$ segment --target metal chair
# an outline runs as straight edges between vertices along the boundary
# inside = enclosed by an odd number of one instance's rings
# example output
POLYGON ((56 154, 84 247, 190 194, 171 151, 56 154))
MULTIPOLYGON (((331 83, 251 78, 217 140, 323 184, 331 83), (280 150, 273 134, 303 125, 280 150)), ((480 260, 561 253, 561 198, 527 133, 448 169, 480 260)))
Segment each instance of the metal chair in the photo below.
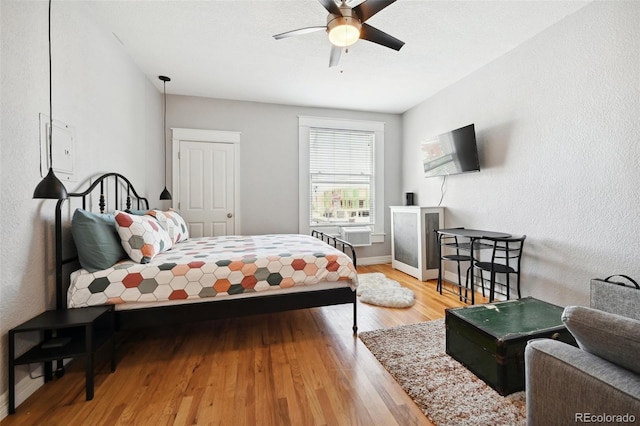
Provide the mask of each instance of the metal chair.
POLYGON ((495 298, 496 274, 505 274, 506 278, 506 283, 502 284, 506 287, 506 295, 507 301, 510 297, 510 275, 516 274, 516 286, 518 298, 521 298, 520 283, 520 268, 523 248, 526 235, 518 237, 500 238, 490 238, 486 237, 481 240, 486 243, 492 245, 492 250, 491 261, 475 261, 474 266, 480 273, 480 277, 484 294, 484 282, 483 271, 490 272, 489 287, 489 301, 492 302, 495 298))
POLYGON ((469 268, 471 267, 473 259, 470 252, 470 242, 459 242, 458 237, 438 234, 438 244, 440 252, 440 259, 438 277, 437 289, 441 295, 442 294, 443 286, 442 265, 442 261, 454 261, 457 263, 458 281, 458 290, 459 300, 467 301, 468 275, 469 268), (467 270, 467 277, 465 280, 465 294, 463 298, 462 294, 462 287, 461 269, 460 262, 469 262, 469 267, 467 270), (442 248, 449 248, 455 250, 455 254, 442 254, 442 248), (465 251, 470 254, 461 254, 460 251, 465 251))

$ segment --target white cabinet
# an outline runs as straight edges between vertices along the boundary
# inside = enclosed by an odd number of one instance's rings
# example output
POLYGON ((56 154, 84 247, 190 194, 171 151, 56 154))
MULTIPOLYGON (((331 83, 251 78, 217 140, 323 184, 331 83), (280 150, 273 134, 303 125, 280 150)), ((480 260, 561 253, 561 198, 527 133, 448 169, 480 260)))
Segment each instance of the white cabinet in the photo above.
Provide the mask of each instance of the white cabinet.
POLYGON ((391 206, 391 235, 392 257, 392 267, 424 281, 437 278, 440 259, 438 251, 436 233, 433 231, 444 228, 444 207, 398 206, 391 206))

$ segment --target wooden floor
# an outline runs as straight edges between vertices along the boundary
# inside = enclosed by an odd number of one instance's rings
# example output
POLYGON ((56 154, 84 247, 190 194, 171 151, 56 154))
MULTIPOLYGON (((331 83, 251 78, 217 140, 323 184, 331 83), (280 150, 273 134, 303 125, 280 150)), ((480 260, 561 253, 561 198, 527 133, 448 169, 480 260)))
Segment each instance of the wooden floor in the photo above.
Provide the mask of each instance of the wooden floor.
MULTIPOLYGON (((0 425, 183 425, 187 424, 240 425, 431 425, 427 418, 352 332, 352 307, 349 304, 195 324, 162 330, 144 330, 119 335, 117 371, 110 375, 107 363, 101 364, 96 375, 95 399, 85 402, 83 365, 81 361, 72 364, 63 377, 45 385, 18 407, 17 412, 1 421, 0 425)), ((443 318, 445 308, 461 305, 456 295, 438 295, 434 281, 423 283, 386 265, 358 267, 360 273, 381 272, 416 292, 416 304, 407 310, 376 307, 357 302, 359 332, 443 318)))

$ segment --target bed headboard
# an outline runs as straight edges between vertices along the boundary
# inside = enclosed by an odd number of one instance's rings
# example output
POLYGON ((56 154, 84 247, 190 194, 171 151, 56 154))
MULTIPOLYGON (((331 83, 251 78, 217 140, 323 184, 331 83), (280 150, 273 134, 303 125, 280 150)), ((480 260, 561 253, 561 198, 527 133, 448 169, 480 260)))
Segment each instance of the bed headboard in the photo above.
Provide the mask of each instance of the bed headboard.
POLYGON ((72 246, 73 239, 70 232, 63 225, 63 209, 66 203, 69 209, 78 208, 95 211, 102 213, 118 209, 128 211, 132 209, 149 209, 148 199, 139 195, 129 180, 121 174, 112 172, 92 179, 93 183, 83 192, 69 193, 66 199, 58 200, 55 213, 55 246, 56 296, 56 309, 62 310, 67 308, 67 288, 69 284, 69 278, 65 279, 64 266, 77 261, 77 255, 74 248, 73 255, 65 257, 63 251, 65 247, 72 246), (92 207, 93 199, 97 195, 97 205, 92 207), (72 205, 73 201, 82 199, 79 205, 72 205))

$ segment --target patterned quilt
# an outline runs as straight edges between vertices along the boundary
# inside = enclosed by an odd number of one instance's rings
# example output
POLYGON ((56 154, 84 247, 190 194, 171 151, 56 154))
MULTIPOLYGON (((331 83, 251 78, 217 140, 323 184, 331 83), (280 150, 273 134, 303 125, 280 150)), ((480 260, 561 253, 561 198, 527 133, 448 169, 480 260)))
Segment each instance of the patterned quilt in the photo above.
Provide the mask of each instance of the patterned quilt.
POLYGON ((322 282, 348 282, 354 291, 357 284, 357 273, 351 259, 339 250, 314 237, 294 234, 278 234, 255 236, 231 236, 207 238, 195 238, 177 244, 169 251, 160 254, 147 264, 137 264, 130 260, 122 261, 108 269, 91 273, 83 269, 74 272, 71 276, 71 284, 68 291, 68 304, 70 308, 109 304, 212 298, 243 293, 266 293, 298 286, 310 286, 322 282))

